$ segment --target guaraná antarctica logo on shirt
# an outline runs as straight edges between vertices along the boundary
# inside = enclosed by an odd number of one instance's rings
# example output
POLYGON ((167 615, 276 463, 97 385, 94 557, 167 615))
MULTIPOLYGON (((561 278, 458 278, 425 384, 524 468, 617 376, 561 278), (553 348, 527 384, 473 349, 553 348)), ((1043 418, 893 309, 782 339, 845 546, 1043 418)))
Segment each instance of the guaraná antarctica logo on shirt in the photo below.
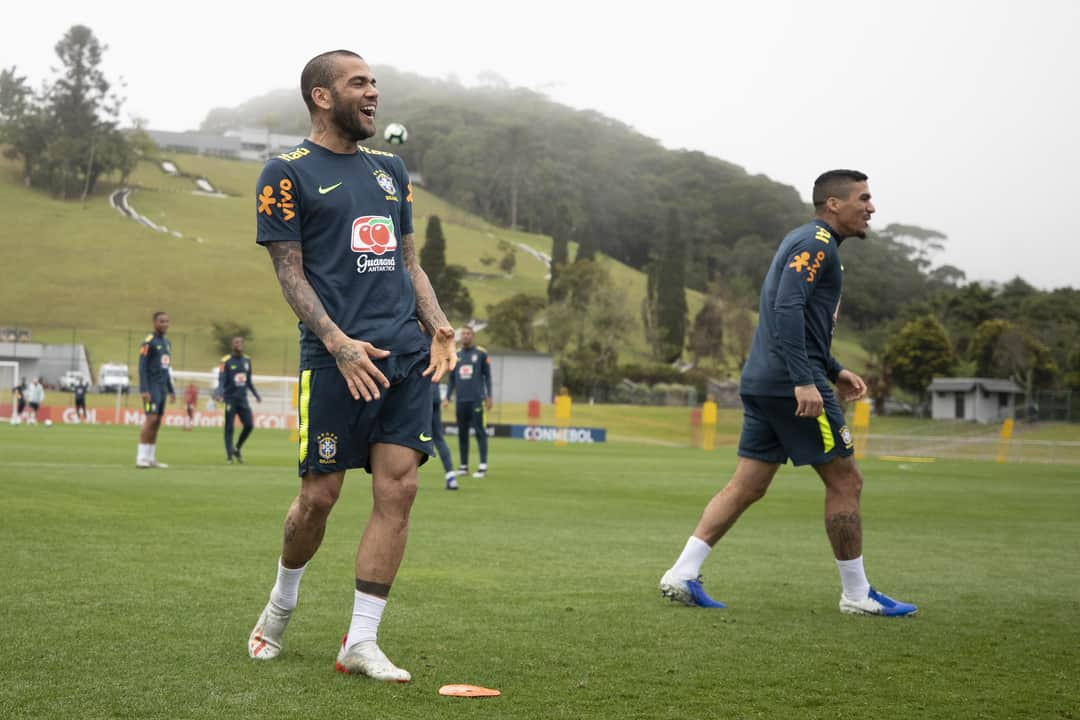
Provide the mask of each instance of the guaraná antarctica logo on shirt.
POLYGON ((325 432, 317 436, 319 462, 324 464, 333 463, 336 456, 338 439, 335 433, 325 432))
POLYGON ((360 254, 357 260, 357 273, 394 271, 396 267, 394 251, 399 247, 392 219, 387 216, 362 216, 353 221, 351 237, 351 250, 360 254))

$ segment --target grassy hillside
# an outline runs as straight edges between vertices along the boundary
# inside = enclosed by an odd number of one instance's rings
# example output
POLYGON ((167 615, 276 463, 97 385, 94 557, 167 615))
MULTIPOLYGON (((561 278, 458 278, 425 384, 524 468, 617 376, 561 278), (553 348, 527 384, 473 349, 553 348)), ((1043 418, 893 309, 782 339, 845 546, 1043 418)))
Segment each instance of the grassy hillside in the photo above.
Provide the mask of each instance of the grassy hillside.
MULTIPOLYGON (((95 367, 106 360, 133 361, 139 340, 149 327, 150 313, 161 308, 170 311, 176 368, 209 369, 218 357, 209 333, 212 321, 236 321, 250 325, 256 339, 247 345, 263 372, 290 374, 297 368, 296 322, 281 296, 264 250, 255 246, 251 194, 261 164, 187 155, 168 156, 187 175, 205 177, 227 197, 195 195, 193 180, 166 175, 155 163, 143 162, 130 177, 132 208, 171 232, 161 234, 128 219, 109 206, 107 182, 85 204, 59 201, 21 184, 16 163, 0 158, 0 211, 6 220, 0 228, 0 244, 6 273, 0 288, 0 326, 30 326, 36 341, 86 343, 95 367)), ((550 254, 551 237, 501 229, 418 188, 415 203, 416 226, 421 245, 427 217, 436 213, 443 221, 449 262, 466 266, 471 273, 467 283, 480 319, 487 315, 486 307, 519 292, 542 295, 546 292, 546 269, 540 261, 520 249, 512 278, 481 264, 483 255, 499 256, 498 243, 502 239, 550 254)), ((601 258, 626 295, 626 305, 638 323, 646 286, 643 274, 608 258, 601 258)), ((643 335, 639 330, 628 340, 626 362, 648 358, 643 335)), ((861 367, 864 355, 854 344, 841 342, 836 354, 853 367, 861 367)), ((689 292, 690 317, 703 305, 701 293, 689 292)))

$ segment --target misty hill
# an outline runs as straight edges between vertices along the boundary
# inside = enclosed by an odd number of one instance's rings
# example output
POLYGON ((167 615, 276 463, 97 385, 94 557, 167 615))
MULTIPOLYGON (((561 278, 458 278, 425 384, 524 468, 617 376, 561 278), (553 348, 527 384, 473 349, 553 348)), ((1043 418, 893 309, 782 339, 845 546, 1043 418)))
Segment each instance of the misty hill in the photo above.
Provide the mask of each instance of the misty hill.
MULTIPOLYGON (((494 223, 593 244, 597 249, 635 268, 642 268, 659 251, 667 205, 677 204, 686 237, 693 238, 689 286, 702 289, 740 239, 751 238, 772 248, 785 231, 807 219, 807 209, 794 189, 699 152, 671 151, 623 124, 595 112, 570 109, 530 90, 492 87, 468 88, 448 81, 429 79, 379 66, 375 70, 381 92, 378 115, 380 126, 399 121, 409 127, 409 143, 396 149, 413 172, 421 173, 429 190, 494 223)), ((271 125, 276 131, 307 133, 308 115, 297 90, 279 90, 231 109, 215 109, 209 113, 201 129, 210 133, 241 125, 271 125)))

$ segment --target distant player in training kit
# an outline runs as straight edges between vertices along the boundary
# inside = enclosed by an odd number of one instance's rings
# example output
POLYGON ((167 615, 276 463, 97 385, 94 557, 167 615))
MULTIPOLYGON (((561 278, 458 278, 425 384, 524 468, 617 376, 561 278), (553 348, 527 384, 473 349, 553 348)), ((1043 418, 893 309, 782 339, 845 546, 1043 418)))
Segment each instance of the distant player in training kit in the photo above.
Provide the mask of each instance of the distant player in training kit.
POLYGON ((465 326, 461 331, 462 348, 458 354, 456 371, 450 376, 448 388, 447 401, 456 393, 456 414, 459 436, 460 474, 468 473, 469 437, 470 428, 475 430, 480 459, 475 478, 483 478, 487 471, 487 439, 485 411, 492 408, 492 382, 489 357, 484 349, 473 345, 474 333, 472 326, 465 326))
POLYGON ((459 486, 456 478, 457 474, 453 468, 452 457, 450 449, 446 442, 443 431, 443 425, 441 417, 441 410, 442 404, 440 394, 440 384, 432 383, 432 429, 431 434, 434 446, 437 451, 444 468, 446 486, 446 490, 458 490, 459 486))
POLYGON ((85 380, 79 379, 74 386, 73 390, 76 418, 76 422, 86 422, 87 418, 86 401, 86 397, 89 386, 85 380))
POLYGON ((156 462, 156 441, 166 404, 166 394, 173 403, 176 399, 170 372, 171 344, 165 336, 169 327, 169 315, 160 311, 153 314, 154 331, 146 337, 140 347, 139 356, 139 388, 146 417, 140 433, 136 464, 136 468, 167 468, 167 464, 156 462))
POLYGON ((301 73, 301 91, 311 117, 311 134, 300 146, 268 161, 257 184, 257 241, 268 249, 284 296, 301 322, 301 369, 299 391, 299 457, 300 491, 287 512, 276 584, 247 644, 250 657, 266 661, 280 654, 284 631, 295 607, 300 577, 320 546, 328 517, 342 489, 347 469, 364 468, 372 475, 373 507, 356 552, 353 616, 337 657, 336 670, 394 682, 408 682, 412 675, 391 663, 376 643, 380 620, 405 549, 410 510, 417 490, 418 466, 432 453, 431 386, 455 366, 454 334, 417 259, 412 217, 412 189, 405 166, 397 156, 356 145, 375 133, 375 113, 379 96, 371 69, 359 55, 340 49, 312 58, 301 73))
POLYGON ((194 416, 198 400, 199 392, 198 388, 194 383, 190 383, 185 387, 184 394, 185 411, 186 413, 184 428, 185 431, 191 431, 193 428, 194 416))
POLYGON ((219 401, 225 401, 225 411, 224 439, 228 463, 243 463, 241 449, 253 430, 254 425, 252 412, 247 397, 249 390, 261 404, 261 398, 252 381, 252 367, 250 358, 243 353, 244 338, 237 336, 231 339, 231 353, 223 357, 219 366, 218 384, 213 397, 219 401), (233 446, 233 437, 235 421, 238 416, 241 421, 243 429, 237 443, 233 446))
POLYGON ((744 419, 736 469, 728 484, 709 502, 677 562, 660 578, 661 593, 686 605, 715 608, 725 607, 707 596, 699 580, 700 569, 711 550, 749 506, 764 496, 779 467, 790 458, 795 465, 812 465, 825 485, 825 525, 843 585, 838 609, 843 613, 882 616, 908 616, 918 611, 915 605, 894 600, 872 588, 863 569, 860 497, 863 479, 853 457, 852 437, 829 383, 834 383, 843 401, 860 399, 866 394, 866 383, 831 357, 831 344, 844 277, 838 248, 846 237, 864 238, 874 208, 865 173, 836 169, 818 176, 813 189, 815 220, 788 233, 771 262, 761 293, 759 322, 741 380, 744 419))

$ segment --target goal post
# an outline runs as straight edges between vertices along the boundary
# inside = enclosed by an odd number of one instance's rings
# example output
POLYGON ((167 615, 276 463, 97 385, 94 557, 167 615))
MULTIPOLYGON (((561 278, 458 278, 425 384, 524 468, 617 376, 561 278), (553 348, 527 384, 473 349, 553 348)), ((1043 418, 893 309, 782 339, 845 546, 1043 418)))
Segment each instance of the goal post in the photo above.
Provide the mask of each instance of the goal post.
MULTIPOLYGON (((295 376, 276 376, 254 374, 251 381, 261 397, 262 403, 256 403, 254 397, 249 398, 253 410, 261 412, 288 415, 296 414, 294 399, 298 380, 295 376)), ((219 403, 212 398, 218 382, 218 371, 183 371, 173 370, 172 375, 178 403, 182 404, 186 388, 192 383, 198 390, 198 407, 209 411, 219 408, 219 403)))

